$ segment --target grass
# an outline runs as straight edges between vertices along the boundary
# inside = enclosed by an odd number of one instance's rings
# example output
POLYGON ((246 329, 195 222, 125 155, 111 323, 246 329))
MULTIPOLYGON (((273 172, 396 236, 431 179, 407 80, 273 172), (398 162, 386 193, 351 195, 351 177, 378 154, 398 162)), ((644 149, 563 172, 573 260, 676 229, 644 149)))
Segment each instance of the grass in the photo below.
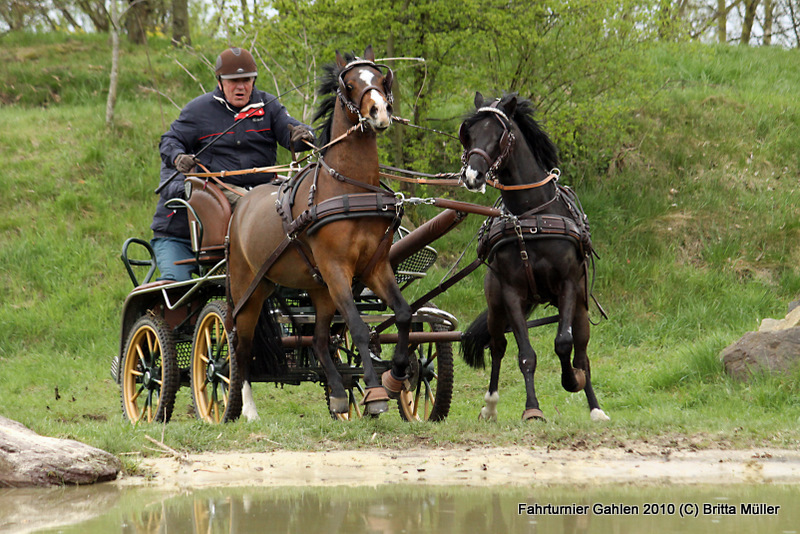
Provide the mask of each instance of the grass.
MULTIPOLYGON (((576 187, 592 224, 594 242, 600 254, 595 292, 611 316, 593 329, 590 351, 595 389, 611 421, 600 426, 589 421, 584 396, 560 389, 552 325, 530 332, 539 356, 537 391, 548 422, 534 425, 519 422, 525 397, 511 342, 501 377, 499 422, 487 424, 477 422, 489 371, 469 369, 457 356, 453 407, 444 424, 403 423, 397 414, 343 424, 329 419, 320 385, 254 387, 262 421, 209 427, 192 419, 188 389, 181 389, 171 424, 131 426, 122 419, 118 389, 109 376, 109 362, 118 350, 120 309, 131 285, 117 257, 123 240, 130 236, 148 237, 158 173, 157 140, 177 111, 140 84, 168 87, 172 99, 183 104, 199 89, 170 58, 179 53, 154 40, 148 58, 141 49, 126 49, 116 127, 103 126, 107 62, 104 37, 9 36, 4 37, 0 73, 8 83, 2 90, 0 153, 4 154, 0 230, 0 323, 4 334, 0 345, 0 414, 20 421, 42 434, 78 439, 118 454, 132 451, 150 455, 148 434, 176 449, 195 451, 429 446, 433 447, 510 445, 567 447, 618 446, 632 440, 703 447, 796 447, 800 441, 800 373, 736 382, 724 373, 718 353, 766 317, 780 318, 800 291, 798 236, 800 163, 795 146, 798 132, 797 51, 684 45, 655 47, 637 76, 653 91, 634 115, 622 119, 625 141, 605 173, 583 178, 564 177, 576 187)), ((464 249, 469 262, 480 220, 472 216, 456 231, 436 243, 441 262, 405 294, 412 300, 437 284, 464 249)), ((483 309, 481 273, 475 273, 435 300, 437 305, 459 317, 462 329, 483 309)), ((436 214, 432 208, 421 207, 408 214, 417 224, 436 214)), ((421 186, 416 193, 433 196, 451 193, 421 186)), ((489 205, 490 195, 471 199, 489 205)))

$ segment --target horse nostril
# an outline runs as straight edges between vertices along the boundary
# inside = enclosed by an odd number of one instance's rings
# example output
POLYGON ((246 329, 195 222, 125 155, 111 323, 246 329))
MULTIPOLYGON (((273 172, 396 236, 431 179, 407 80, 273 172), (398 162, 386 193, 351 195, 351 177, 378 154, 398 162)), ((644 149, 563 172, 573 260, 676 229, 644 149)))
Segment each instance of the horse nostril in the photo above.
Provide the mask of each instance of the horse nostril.
POLYGON ((370 109, 370 115, 372 118, 376 118, 378 113, 378 111, 377 106, 373 105, 370 109))
POLYGON ((393 116, 393 106, 390 104, 388 104, 387 107, 387 114, 391 116, 392 114, 393 116))

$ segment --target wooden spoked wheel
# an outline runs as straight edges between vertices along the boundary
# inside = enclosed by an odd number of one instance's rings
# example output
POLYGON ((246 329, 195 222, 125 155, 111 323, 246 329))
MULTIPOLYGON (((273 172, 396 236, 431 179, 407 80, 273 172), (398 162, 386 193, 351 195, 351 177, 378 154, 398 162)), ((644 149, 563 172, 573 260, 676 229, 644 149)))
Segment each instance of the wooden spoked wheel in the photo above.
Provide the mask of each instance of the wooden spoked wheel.
POLYGON ((198 418, 211 423, 220 423, 234 420, 240 415, 242 407, 242 379, 236 359, 233 355, 229 335, 225 327, 225 320, 228 306, 219 301, 210 301, 202 310, 198 319, 193 340, 190 373, 191 387, 195 414, 198 418))
POLYGON ((171 329, 163 318, 155 315, 147 315, 140 318, 131 329, 122 362, 121 383, 121 399, 124 417, 135 424, 141 421, 150 422, 168 422, 173 410, 176 394, 180 386, 180 381, 175 344, 171 329))
MULTIPOLYGON (((452 398, 453 378, 453 354, 451 342, 425 342, 410 346, 409 355, 411 366, 411 371, 407 386, 400 394, 398 401, 401 417, 408 421, 440 421, 445 419, 448 415, 452 398)), ((435 332, 447 330, 441 325, 433 323, 428 325, 429 329, 435 332)))

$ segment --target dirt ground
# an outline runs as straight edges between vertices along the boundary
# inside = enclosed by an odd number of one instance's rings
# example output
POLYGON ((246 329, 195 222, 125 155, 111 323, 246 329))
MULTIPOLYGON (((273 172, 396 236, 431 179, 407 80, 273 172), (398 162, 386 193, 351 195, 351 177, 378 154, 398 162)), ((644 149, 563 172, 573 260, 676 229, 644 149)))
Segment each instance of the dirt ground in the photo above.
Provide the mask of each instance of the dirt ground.
POLYGON ((123 486, 158 486, 165 489, 230 486, 369 485, 405 483, 439 485, 485 485, 624 484, 722 484, 753 483, 800 484, 800 451, 771 449, 746 450, 672 449, 643 443, 616 448, 601 448, 593 450, 549 450, 545 448, 503 448, 379 450, 331 450, 314 452, 276 451, 253 453, 215 453, 142 459, 136 476, 127 476, 114 483, 123 486))

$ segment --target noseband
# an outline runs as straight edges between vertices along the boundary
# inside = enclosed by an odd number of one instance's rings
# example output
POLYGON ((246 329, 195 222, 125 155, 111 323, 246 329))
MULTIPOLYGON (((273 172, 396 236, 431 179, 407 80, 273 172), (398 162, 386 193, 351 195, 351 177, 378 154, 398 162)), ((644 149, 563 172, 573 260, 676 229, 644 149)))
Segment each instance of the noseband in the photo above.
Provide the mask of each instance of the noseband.
MULTIPOLYGON (((487 178, 487 182, 496 182, 493 178, 494 174, 504 165, 512 150, 516 140, 515 136, 509 127, 510 121, 504 112, 494 106, 500 103, 495 101, 490 107, 482 107, 477 112, 490 112, 495 119, 499 122, 503 129, 499 144, 500 148, 500 153, 494 161, 485 150, 476 147, 469 150, 464 150, 461 160, 463 164, 462 175, 463 176, 470 158, 475 154, 485 160, 489 168, 486 174, 487 178)), ((466 147, 467 132, 463 122, 459 131, 459 138, 462 144, 466 147)))
POLYGON ((372 90, 376 90, 384 96, 389 104, 393 103, 392 87, 393 81, 393 71, 387 65, 377 64, 371 61, 358 58, 344 66, 338 76, 338 83, 337 96, 344 107, 351 113, 359 117, 359 122, 366 120, 361 113, 360 108, 361 103, 365 95, 372 90), (346 84, 343 77, 350 71, 358 66, 368 66, 374 68, 379 72, 381 68, 387 69, 383 79, 383 88, 373 85, 369 85, 361 90, 357 98, 349 99, 345 96, 347 92, 346 84))

